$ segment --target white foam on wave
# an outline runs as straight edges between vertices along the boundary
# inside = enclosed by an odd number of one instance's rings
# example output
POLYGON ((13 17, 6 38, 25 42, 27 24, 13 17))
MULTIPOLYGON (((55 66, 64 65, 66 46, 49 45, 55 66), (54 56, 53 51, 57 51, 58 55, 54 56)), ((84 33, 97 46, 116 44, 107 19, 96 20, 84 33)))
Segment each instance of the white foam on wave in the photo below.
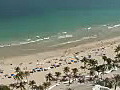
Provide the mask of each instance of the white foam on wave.
POLYGON ((0 45, 0 48, 8 47, 12 46, 16 46, 28 44, 37 42, 41 41, 45 39, 47 39, 49 38, 44 38, 44 39, 40 39, 34 40, 30 39, 26 39, 26 41, 14 43, 6 44, 0 45))
POLYGON ((108 29, 111 29, 115 27, 108 26, 108 29))
POLYGON ((49 37, 45 38, 43 39, 45 40, 49 40, 51 38, 49 37))
POLYGON ((5 45, 0 45, 0 48, 3 48, 4 46, 5 45))
POLYGON ((105 24, 101 26, 106 26, 104 27, 109 26, 109 24, 105 24))
POLYGON ((68 32, 63 32, 61 33, 66 34, 68 32))
POLYGON ((51 37, 40 38, 40 36, 35 36, 36 38, 36 40, 33 40, 29 38, 24 40, 25 41, 11 43, 7 44, 1 44, 0 47, 1 48, 13 46, 17 46, 22 45, 33 43, 45 40, 49 40, 50 38, 51 37))
POLYGON ((36 36, 36 38, 40 38, 40 36, 36 36))
POLYGON ((38 40, 34 40, 37 42, 44 40, 42 39, 36 39, 38 40))
POLYGON ((66 35, 66 37, 73 37, 73 35, 66 35))
POLYGON ((92 28, 90 27, 86 29, 90 30, 92 28))
POLYGON ((27 41, 31 41, 31 39, 27 39, 27 41))
POLYGON ((13 45, 11 44, 3 44, 5 45, 0 45, 0 48, 7 47, 9 47, 13 45))
POLYGON ((10 47, 12 45, 9 44, 7 45, 4 46, 10 47))
POLYGON ((109 29, 120 27, 120 24, 117 24, 113 26, 108 26, 108 30, 109 29))
POLYGON ((118 25, 114 25, 114 27, 119 27, 120 25, 119 23, 118 25))
MULTIPOLYGON (((18 45, 29 44, 31 41, 30 42, 20 42, 20 44, 18 44, 18 45)), ((15 45, 15 44, 14 44, 15 45)), ((16 44, 17 45, 17 44, 16 44)))
POLYGON ((108 25, 104 25, 102 26, 106 26, 108 25))
POLYGON ((74 36, 72 35, 61 35, 63 36, 59 36, 58 39, 69 38, 74 36))
POLYGON ((28 43, 32 43, 37 42, 33 40, 28 43))
POLYGON ((90 39, 98 38, 97 37, 97 35, 95 35, 88 37, 84 37, 81 39, 73 41, 70 41, 58 44, 50 46, 50 47, 54 47, 63 45, 73 43, 85 40, 90 39))

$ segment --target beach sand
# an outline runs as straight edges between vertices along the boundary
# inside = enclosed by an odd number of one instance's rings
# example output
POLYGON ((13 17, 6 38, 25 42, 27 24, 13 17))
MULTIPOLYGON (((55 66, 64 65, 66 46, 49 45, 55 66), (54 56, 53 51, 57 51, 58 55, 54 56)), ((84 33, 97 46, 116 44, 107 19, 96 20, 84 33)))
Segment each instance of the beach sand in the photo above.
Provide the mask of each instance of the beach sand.
MULTIPOLYGON (((43 84, 41 83, 45 81, 45 75, 50 72, 54 74, 54 72, 60 71, 59 72, 63 73, 63 68, 67 66, 71 68, 76 68, 74 67, 80 68, 81 64, 82 66, 81 62, 70 64, 66 64, 66 62, 64 61, 66 58, 73 57, 73 54, 77 52, 79 52, 78 56, 81 60, 83 56, 86 56, 91 55, 92 57, 93 58, 98 60, 99 64, 102 63, 103 63, 103 61, 101 57, 104 53, 105 54, 109 57, 112 58, 114 58, 115 55, 114 50, 120 43, 120 37, 117 37, 115 38, 104 40, 94 42, 85 44, 81 44, 81 45, 70 48, 65 49, 61 49, 53 51, 50 51, 42 53, 32 54, 25 56, 17 56, 4 59, 0 61, 0 69, 4 70, 4 73, 2 74, 0 74, 0 84, 10 85, 8 84, 12 83, 16 81, 12 78, 8 78, 4 76, 6 74, 11 75, 9 74, 14 73, 14 68, 18 66, 23 70, 24 69, 29 70, 29 71, 39 66, 40 67, 47 68, 54 64, 62 63, 62 66, 48 70, 49 71, 37 72, 36 72, 30 75, 28 79, 31 80, 35 80, 37 84, 43 84), (61 60, 63 61, 60 61, 61 60)), ((82 70, 79 70, 79 72, 82 72, 82 70)), ((78 89, 81 90, 86 90, 84 89, 78 89)), ((53 90, 57 90, 56 89, 53 89, 53 90)), ((61 89, 57 89, 58 90, 60 90, 61 89)))

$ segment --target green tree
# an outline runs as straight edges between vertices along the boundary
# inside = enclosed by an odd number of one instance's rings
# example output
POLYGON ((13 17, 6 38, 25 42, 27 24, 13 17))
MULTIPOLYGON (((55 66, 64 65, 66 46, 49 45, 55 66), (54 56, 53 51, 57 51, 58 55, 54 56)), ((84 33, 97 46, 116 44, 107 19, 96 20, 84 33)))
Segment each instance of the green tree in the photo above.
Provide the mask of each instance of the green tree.
POLYGON ((114 90, 118 89, 117 88, 118 85, 120 88, 120 75, 119 74, 115 74, 117 75, 114 75, 113 81, 112 81, 114 85, 115 89, 114 87, 114 90))
POLYGON ((94 66, 94 67, 98 65, 98 61, 94 59, 88 59, 87 64, 89 67, 90 68, 94 66))
POLYGON ((86 57, 82 57, 84 58, 80 61, 84 64, 84 66, 80 68, 84 69, 84 72, 85 70, 87 66, 86 66, 88 62, 88 59, 86 57))
POLYGON ((105 56, 102 56, 103 61, 104 59, 104 65, 107 59, 107 56, 103 55, 105 56))
POLYGON ((29 85, 31 88, 33 90, 36 83, 33 79, 32 81, 29 81, 29 85))
POLYGON ((76 78, 77 76, 78 69, 77 68, 73 68, 72 70, 73 76, 73 78, 76 78))
POLYGON ((118 45, 115 50, 116 53, 118 54, 120 50, 120 45, 118 45))
POLYGON ((64 67, 64 70, 63 70, 66 75, 68 75, 69 71, 70 73, 70 68, 68 67, 64 67))
POLYGON ((43 85, 43 86, 45 90, 52 84, 49 82, 44 82, 43 85))
POLYGON ((21 71, 20 67, 15 67, 15 72, 19 73, 21 71))
POLYGON ((22 81, 24 77, 24 72, 21 71, 17 73, 14 77, 15 81, 16 79, 18 84, 18 80, 20 82, 22 82, 22 81))
POLYGON ((46 81, 49 82, 53 80, 53 75, 50 73, 48 73, 45 78, 46 78, 46 81))
POLYGON ((25 76, 28 83, 28 76, 30 76, 30 72, 29 71, 25 71, 24 74, 24 78, 25 76))
POLYGON ((26 90, 25 85, 27 84, 24 82, 19 82, 21 83, 17 84, 16 89, 20 88, 20 90, 26 90))
POLYGON ((40 90, 44 90, 44 86, 40 85, 38 86, 40 90))
POLYGON ((117 54, 115 58, 117 62, 120 62, 120 53, 118 54, 117 54))
POLYGON ((55 76, 57 77, 57 81, 61 75, 61 73, 59 72, 55 72, 55 76))
POLYGON ((12 83, 14 84, 10 84, 9 87, 13 89, 12 90, 15 88, 16 88, 17 84, 18 83, 12 83))
POLYGON ((0 85, 0 90, 10 90, 10 88, 8 86, 4 85, 0 85))

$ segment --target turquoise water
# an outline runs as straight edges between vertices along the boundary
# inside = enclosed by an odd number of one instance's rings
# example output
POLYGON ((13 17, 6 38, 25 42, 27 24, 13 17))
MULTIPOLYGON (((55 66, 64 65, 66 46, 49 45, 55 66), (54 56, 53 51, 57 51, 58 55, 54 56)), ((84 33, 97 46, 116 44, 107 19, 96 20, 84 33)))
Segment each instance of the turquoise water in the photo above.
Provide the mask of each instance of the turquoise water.
MULTIPOLYGON (((23 42, 34 41, 38 39, 42 39, 38 41, 49 40, 47 39, 52 40, 53 38, 55 42, 55 40, 60 44, 61 40, 59 40, 57 41, 57 38, 62 35, 63 36, 66 34, 68 34, 68 38, 66 41, 66 39, 64 40, 62 39, 62 42, 71 40, 71 37, 74 38, 73 40, 82 38, 83 37, 87 37, 98 34, 98 33, 107 34, 103 32, 101 32, 100 26, 105 24, 109 24, 111 25, 115 24, 119 24, 120 18, 120 13, 119 9, 81 9, 77 8, 79 9, 59 9, 55 10, 55 9, 46 10, 46 12, 41 15, 41 14, 32 15, 14 16, 15 15, 5 16, 1 16, 0 19, 0 44, 10 44, 14 43, 15 44, 20 44, 20 42, 23 42), (89 31, 83 28, 88 28, 90 27, 96 27, 94 31, 94 28, 92 31, 92 29, 88 32, 89 31), (69 36, 69 35, 73 35, 74 36, 69 36), (62 33, 63 31, 64 33, 62 33), (65 33, 66 31, 67 33, 65 33)), ((106 29, 105 27, 104 29, 106 29)))

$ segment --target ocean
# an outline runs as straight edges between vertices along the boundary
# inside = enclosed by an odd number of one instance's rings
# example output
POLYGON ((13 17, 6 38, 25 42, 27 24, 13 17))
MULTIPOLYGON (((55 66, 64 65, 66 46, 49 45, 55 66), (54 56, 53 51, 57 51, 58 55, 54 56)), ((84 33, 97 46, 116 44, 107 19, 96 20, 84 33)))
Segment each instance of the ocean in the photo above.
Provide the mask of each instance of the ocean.
MULTIPOLYGON (((18 52, 19 52, 23 53, 22 49, 33 50, 35 51, 33 52, 37 52, 36 47, 42 48, 38 51, 45 51, 41 49, 43 48, 45 49, 49 49, 52 47, 63 47, 67 44, 75 43, 78 42, 91 41, 98 40, 115 37, 120 35, 120 9, 119 5, 120 1, 116 0, 117 1, 110 0, 103 3, 103 0, 99 1, 91 0, 92 1, 82 0, 64 0, 66 1, 60 0, 44 0, 46 1, 41 0, 37 1, 37 0, 33 1, 33 0, 20 1, 12 0, 13 1, 8 0, 4 1, 5 0, 1 0, 0 3, 0 46, 1 52, 5 47, 5 51, 9 50, 11 46, 12 47, 19 47, 18 52)), ((25 55, 29 54, 24 51, 25 55)))

